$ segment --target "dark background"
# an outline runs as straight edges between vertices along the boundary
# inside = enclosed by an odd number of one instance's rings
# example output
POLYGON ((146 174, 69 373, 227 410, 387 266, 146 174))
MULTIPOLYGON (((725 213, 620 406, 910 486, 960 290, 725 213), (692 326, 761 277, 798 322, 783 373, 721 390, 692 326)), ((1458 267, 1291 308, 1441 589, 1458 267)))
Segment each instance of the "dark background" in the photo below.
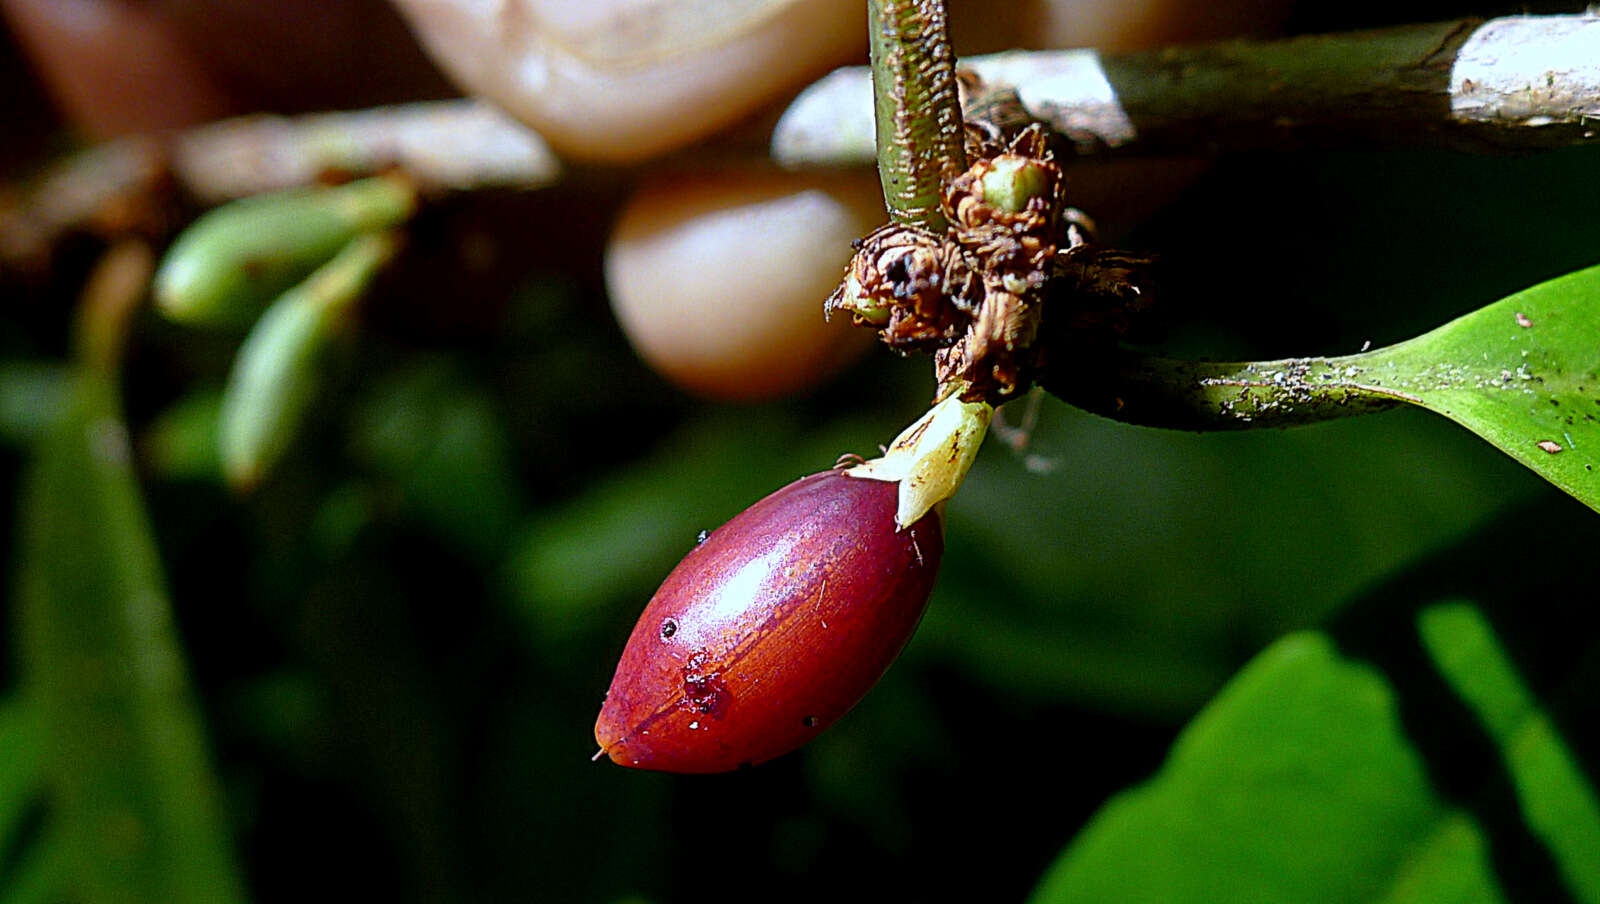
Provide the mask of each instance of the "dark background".
MULTIPOLYGON (((1200 436, 1121 426, 1046 401, 1027 458, 992 442, 949 512, 946 563, 929 613, 903 658, 863 704, 807 749, 746 773, 685 779, 591 764, 593 720, 633 617, 694 536, 790 479, 886 441, 927 401, 927 363, 877 353, 807 399, 756 406, 718 406, 683 396, 637 363, 607 310, 599 268, 606 227, 626 187, 596 175, 538 194, 458 199, 423 211, 405 261, 371 293, 361 338, 282 471, 247 502, 232 498, 203 466, 204 440, 171 412, 217 391, 235 342, 143 319, 136 332, 125 387, 144 483, 250 882, 261 902, 342 895, 395 901, 688 899, 701 896, 794 900, 841 894, 908 900, 1020 898, 1099 804, 1156 768, 1177 731, 1242 662, 1283 631, 1321 621, 1386 578, 1527 506, 1565 512, 1578 505, 1471 435, 1423 412, 1399 412, 1285 432, 1200 436), (485 233, 507 244, 500 267, 462 276, 453 251, 465 235, 485 233)), ((1600 153, 1580 149, 1517 158, 1418 152, 1257 154, 1225 158, 1122 244, 1161 254, 1168 282, 1159 324, 1166 349, 1224 358, 1343 353, 1408 337, 1532 283, 1600 261, 1600 153)), ((97 245, 85 237, 67 245, 49 274, 0 283, 0 398, 19 410, 48 389, 64 352, 70 300, 97 245)), ((68 141, 13 47, 0 48, 0 72, 9 120, 0 159, 13 179, 68 141)), ((1526 10, 1441 3, 1301 3, 1289 27, 1309 31, 1526 10)), ((10 542, 27 426, 15 418, 0 431, 0 541, 10 542)))

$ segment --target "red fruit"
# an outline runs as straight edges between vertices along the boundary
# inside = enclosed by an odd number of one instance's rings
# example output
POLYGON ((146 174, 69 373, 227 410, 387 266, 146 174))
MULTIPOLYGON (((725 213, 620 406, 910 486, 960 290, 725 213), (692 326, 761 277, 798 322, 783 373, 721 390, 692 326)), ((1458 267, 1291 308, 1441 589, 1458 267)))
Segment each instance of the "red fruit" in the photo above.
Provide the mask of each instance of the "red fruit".
POLYGON ((717 772, 762 762, 799 747, 849 710, 870 689, 905 645, 927 605, 944 545, 938 512, 930 512, 905 531, 895 531, 897 483, 849 477, 836 470, 807 476, 771 494, 713 532, 674 569, 646 607, 627 644, 596 725, 596 740, 615 763, 631 767, 689 773, 717 772))

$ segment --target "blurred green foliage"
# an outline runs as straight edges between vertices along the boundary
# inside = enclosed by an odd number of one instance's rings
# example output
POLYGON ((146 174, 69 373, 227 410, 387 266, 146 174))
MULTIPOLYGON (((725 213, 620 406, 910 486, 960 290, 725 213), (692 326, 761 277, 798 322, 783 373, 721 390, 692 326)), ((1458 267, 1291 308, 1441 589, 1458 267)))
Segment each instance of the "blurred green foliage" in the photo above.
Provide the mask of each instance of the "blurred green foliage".
POLYGON ((1035 892, 1038 902, 1282 900, 1421 902, 1425 901, 1600 900, 1600 804, 1595 794, 1594 666, 1600 656, 1591 613, 1549 595, 1562 590, 1570 563, 1593 550, 1591 513, 1533 507, 1484 528, 1475 537, 1400 574, 1368 594, 1323 632, 1301 632, 1278 641, 1248 664, 1184 731, 1155 779, 1112 800, 1081 833, 1035 892), (1526 618, 1529 598, 1548 599, 1553 606, 1536 621, 1526 618), (1497 556, 1509 548, 1521 548, 1516 569, 1507 570, 1497 556), (1535 548, 1520 545, 1531 529, 1549 538, 1535 548))
POLYGON ((0 806, 0 855, 9 854, 23 832, 30 809, 42 791, 45 753, 39 720, 34 710, 13 697, 0 702, 0 806))
MULTIPOLYGON (((132 468, 131 453, 118 399, 117 354, 103 362, 85 354, 75 367, 66 401, 36 444, 21 503, 15 617, 22 656, 22 702, 41 737, 37 754, 19 750, 19 766, 41 760, 48 806, 43 838, 27 856, 56 864, 54 879, 34 879, 26 872, 15 882, 48 890, 49 898, 93 902, 218 902, 245 900, 200 724, 160 565, 132 468)), ((122 333, 90 321, 122 318, 86 304, 82 332, 122 333)), ((8 732, 26 742, 23 724, 8 732)))
POLYGON ((1080 836, 1063 862, 1045 879, 1036 901, 1382 901, 1394 887, 1414 882, 1433 892, 1438 876, 1417 877, 1420 871, 1470 875, 1463 900, 1495 900, 1482 842, 1457 826, 1463 816, 1433 798, 1422 761, 1403 737, 1392 692, 1372 669, 1342 660, 1325 637, 1293 634, 1277 642, 1245 669, 1178 739, 1169 762, 1151 784, 1113 800, 1080 836))
MULTIPOLYGON (((945 569, 927 618, 902 660, 858 709, 803 751, 746 773, 681 779, 591 764, 593 719, 634 616, 697 533, 845 451, 868 453, 921 411, 931 387, 925 362, 874 357, 811 398, 754 407, 711 406, 680 396, 636 362, 604 308, 597 258, 605 218, 558 218, 591 197, 583 185, 494 203, 512 211, 515 272, 467 280, 437 249, 482 228, 465 201, 422 211, 407 253, 435 267, 379 279, 363 312, 362 339, 335 364, 303 432, 274 475, 243 501, 225 491, 215 463, 217 400, 236 341, 145 321, 136 332, 124 392, 139 477, 219 777, 230 834, 254 899, 672 901, 715 892, 785 901, 848 893, 914 900, 1023 898, 1106 799, 1157 774, 1093 821, 1039 895, 1084 895, 1094 856, 1204 889, 1208 874, 1179 840, 1233 845, 1228 862, 1266 869, 1285 900, 1337 900, 1329 890, 1388 888, 1394 900, 1585 897, 1584 861, 1520 804, 1540 788, 1595 785, 1600 672, 1587 621, 1599 528, 1592 513, 1469 433, 1420 410, 1265 434, 1189 435, 1116 425, 1048 402, 1025 457, 992 442, 950 509, 945 569), (1418 636, 1419 605, 1465 600, 1493 628, 1433 627, 1441 650, 1490 639, 1504 668, 1486 698, 1451 676, 1418 636), (1135 861, 1114 831, 1141 806, 1168 834, 1141 823, 1135 861), (1395 884, 1393 841, 1431 838, 1395 884), (1271 756, 1302 784, 1246 782, 1271 756), (1386 783, 1316 784, 1342 764, 1386 783), (1320 819, 1267 800, 1297 794, 1317 805, 1320 819), (1508 735, 1493 727, 1506 700, 1516 703, 1508 735), (1533 772, 1499 756, 1523 744, 1533 772)), ((1432 154, 1262 156, 1225 161, 1128 243, 1166 255, 1165 348, 1226 359, 1340 353, 1401 340, 1541 280, 1595 263, 1600 245, 1598 157, 1591 149, 1507 160, 1432 154)), ((72 463, 43 441, 70 394, 62 362, 69 290, 83 275, 69 255, 46 286, 0 286, 0 539, 17 548, 20 474, 35 451, 63 470, 72 463)), ((1 710, 0 798, 0 894, 19 901, 73 864, 38 861, 55 807, 28 772, 28 727, 13 703, 1 710)), ((14 626, 21 602, 11 581, 3 608, 14 626)), ((15 699, 18 666, 5 659, 6 688, 15 699)))

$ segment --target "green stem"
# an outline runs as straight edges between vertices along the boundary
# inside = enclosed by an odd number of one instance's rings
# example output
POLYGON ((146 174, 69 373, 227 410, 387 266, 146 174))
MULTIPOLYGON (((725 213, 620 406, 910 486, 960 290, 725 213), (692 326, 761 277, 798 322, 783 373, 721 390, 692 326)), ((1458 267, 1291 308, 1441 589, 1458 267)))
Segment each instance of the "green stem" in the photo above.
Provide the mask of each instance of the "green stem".
POLYGON ((939 204, 944 184, 965 169, 963 121, 942 0, 870 0, 869 25, 874 91, 878 166, 887 208, 892 222, 943 232, 947 224, 939 204))
POLYGON ((1169 359, 1120 350, 1104 356, 1081 359, 1071 367, 1055 366, 1040 375, 1039 382, 1047 390, 1077 407, 1126 423, 1185 430, 1229 430, 1297 426, 1387 409, 1415 399, 1401 390, 1383 385, 1384 375, 1375 373, 1371 354, 1328 358, 1299 358, 1247 363, 1224 363, 1169 359))

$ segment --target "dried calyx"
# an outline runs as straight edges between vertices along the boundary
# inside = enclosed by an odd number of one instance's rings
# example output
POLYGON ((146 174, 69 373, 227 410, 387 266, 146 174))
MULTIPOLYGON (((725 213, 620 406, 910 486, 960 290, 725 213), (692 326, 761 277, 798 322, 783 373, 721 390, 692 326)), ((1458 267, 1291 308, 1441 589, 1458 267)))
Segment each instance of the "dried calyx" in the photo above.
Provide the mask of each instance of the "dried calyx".
POLYGON ((1088 219, 1066 205, 1063 176, 1040 126, 1029 126, 1008 142, 969 123, 967 155, 976 162, 945 186, 941 207, 949 225, 943 234, 919 227, 890 223, 863 238, 842 283, 828 300, 827 309, 850 311, 857 323, 877 327, 884 342, 899 351, 919 350, 933 353, 940 387, 957 387, 962 399, 998 404, 1027 390, 1041 362, 1035 342, 1043 323, 1046 297, 1073 296, 1058 315, 1063 323, 1106 320, 1091 311, 1123 312, 1144 304, 1135 273, 1144 260, 1091 245, 1088 219))

